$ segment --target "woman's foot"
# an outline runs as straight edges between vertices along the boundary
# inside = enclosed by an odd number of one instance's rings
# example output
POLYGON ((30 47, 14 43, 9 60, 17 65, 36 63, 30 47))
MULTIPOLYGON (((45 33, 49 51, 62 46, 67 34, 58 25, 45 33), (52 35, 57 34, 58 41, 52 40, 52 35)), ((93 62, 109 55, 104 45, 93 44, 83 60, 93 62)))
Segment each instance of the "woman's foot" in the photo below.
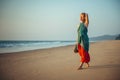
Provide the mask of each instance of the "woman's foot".
POLYGON ((81 65, 78 69, 79 70, 83 69, 81 65))
POLYGON ((82 62, 79 68, 78 69, 78 70, 83 69, 82 67, 84 63, 85 62, 82 62))
POLYGON ((89 63, 85 63, 87 64, 86 67, 88 68, 89 67, 89 63))

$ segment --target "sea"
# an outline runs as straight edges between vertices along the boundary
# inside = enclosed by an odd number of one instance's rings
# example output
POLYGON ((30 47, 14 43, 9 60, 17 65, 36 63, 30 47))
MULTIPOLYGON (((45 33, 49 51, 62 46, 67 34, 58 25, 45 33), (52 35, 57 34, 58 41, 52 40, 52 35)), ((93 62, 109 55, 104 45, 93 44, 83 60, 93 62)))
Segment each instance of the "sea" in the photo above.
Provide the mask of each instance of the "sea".
POLYGON ((15 41, 11 40, 13 41, 0 41, 0 54, 3 53, 10 53, 15 52, 26 51, 30 50, 43 49, 51 48, 56 47, 65 46, 69 45, 73 45, 77 42, 75 41, 15 41))
MULTIPOLYGON (((22 41, 24 40, 20 41, 15 41, 13 40, 9 41, 11 40, 7 41, 3 40, 5 41, 0 41, 0 54, 3 53, 10 53, 23 51, 34 50, 41 49, 45 49, 50 48, 63 46, 74 45, 76 44, 76 41, 57 41, 59 40, 55 41, 22 41)), ((93 42, 95 41, 91 41, 89 42, 93 42)))

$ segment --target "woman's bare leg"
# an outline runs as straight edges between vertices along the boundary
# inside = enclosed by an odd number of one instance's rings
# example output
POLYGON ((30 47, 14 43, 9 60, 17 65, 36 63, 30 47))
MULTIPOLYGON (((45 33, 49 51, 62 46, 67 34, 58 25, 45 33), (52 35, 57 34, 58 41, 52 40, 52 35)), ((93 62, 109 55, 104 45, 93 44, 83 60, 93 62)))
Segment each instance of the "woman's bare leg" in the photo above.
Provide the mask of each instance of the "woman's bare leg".
POLYGON ((87 64, 87 69, 89 67, 89 63, 85 63, 87 64))

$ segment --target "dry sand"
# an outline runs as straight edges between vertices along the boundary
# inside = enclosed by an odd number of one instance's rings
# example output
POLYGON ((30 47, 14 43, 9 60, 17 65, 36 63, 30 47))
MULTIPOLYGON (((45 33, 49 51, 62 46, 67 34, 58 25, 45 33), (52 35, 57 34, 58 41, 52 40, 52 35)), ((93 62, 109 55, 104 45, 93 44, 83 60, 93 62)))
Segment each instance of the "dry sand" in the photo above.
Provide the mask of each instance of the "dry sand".
POLYGON ((120 40, 113 40, 111 41, 105 41, 93 43, 90 46, 90 51, 89 51, 91 58, 90 66, 89 68, 85 68, 81 70, 77 70, 80 64, 80 56, 77 54, 76 54, 73 52, 74 46, 70 46, 60 47, 48 49, 37 50, 31 51, 27 51, 16 53, 0 54, 0 80, 120 80, 120 40))

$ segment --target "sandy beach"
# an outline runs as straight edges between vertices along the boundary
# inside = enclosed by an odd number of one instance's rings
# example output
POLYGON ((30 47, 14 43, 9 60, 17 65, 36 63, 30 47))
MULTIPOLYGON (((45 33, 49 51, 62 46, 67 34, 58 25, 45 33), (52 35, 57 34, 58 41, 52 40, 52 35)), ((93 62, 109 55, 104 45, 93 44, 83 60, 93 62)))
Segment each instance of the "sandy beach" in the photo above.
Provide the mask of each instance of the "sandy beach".
POLYGON ((13 53, 0 54, 0 80, 120 80, 120 40, 111 40, 109 41, 105 41, 97 42, 90 44, 90 50, 89 52, 91 57, 90 66, 89 68, 85 68, 85 65, 83 66, 84 68, 81 70, 77 70, 80 64, 80 58, 78 54, 73 52, 74 46, 75 45, 60 47, 47 49, 43 49, 39 50, 28 51, 13 53))

